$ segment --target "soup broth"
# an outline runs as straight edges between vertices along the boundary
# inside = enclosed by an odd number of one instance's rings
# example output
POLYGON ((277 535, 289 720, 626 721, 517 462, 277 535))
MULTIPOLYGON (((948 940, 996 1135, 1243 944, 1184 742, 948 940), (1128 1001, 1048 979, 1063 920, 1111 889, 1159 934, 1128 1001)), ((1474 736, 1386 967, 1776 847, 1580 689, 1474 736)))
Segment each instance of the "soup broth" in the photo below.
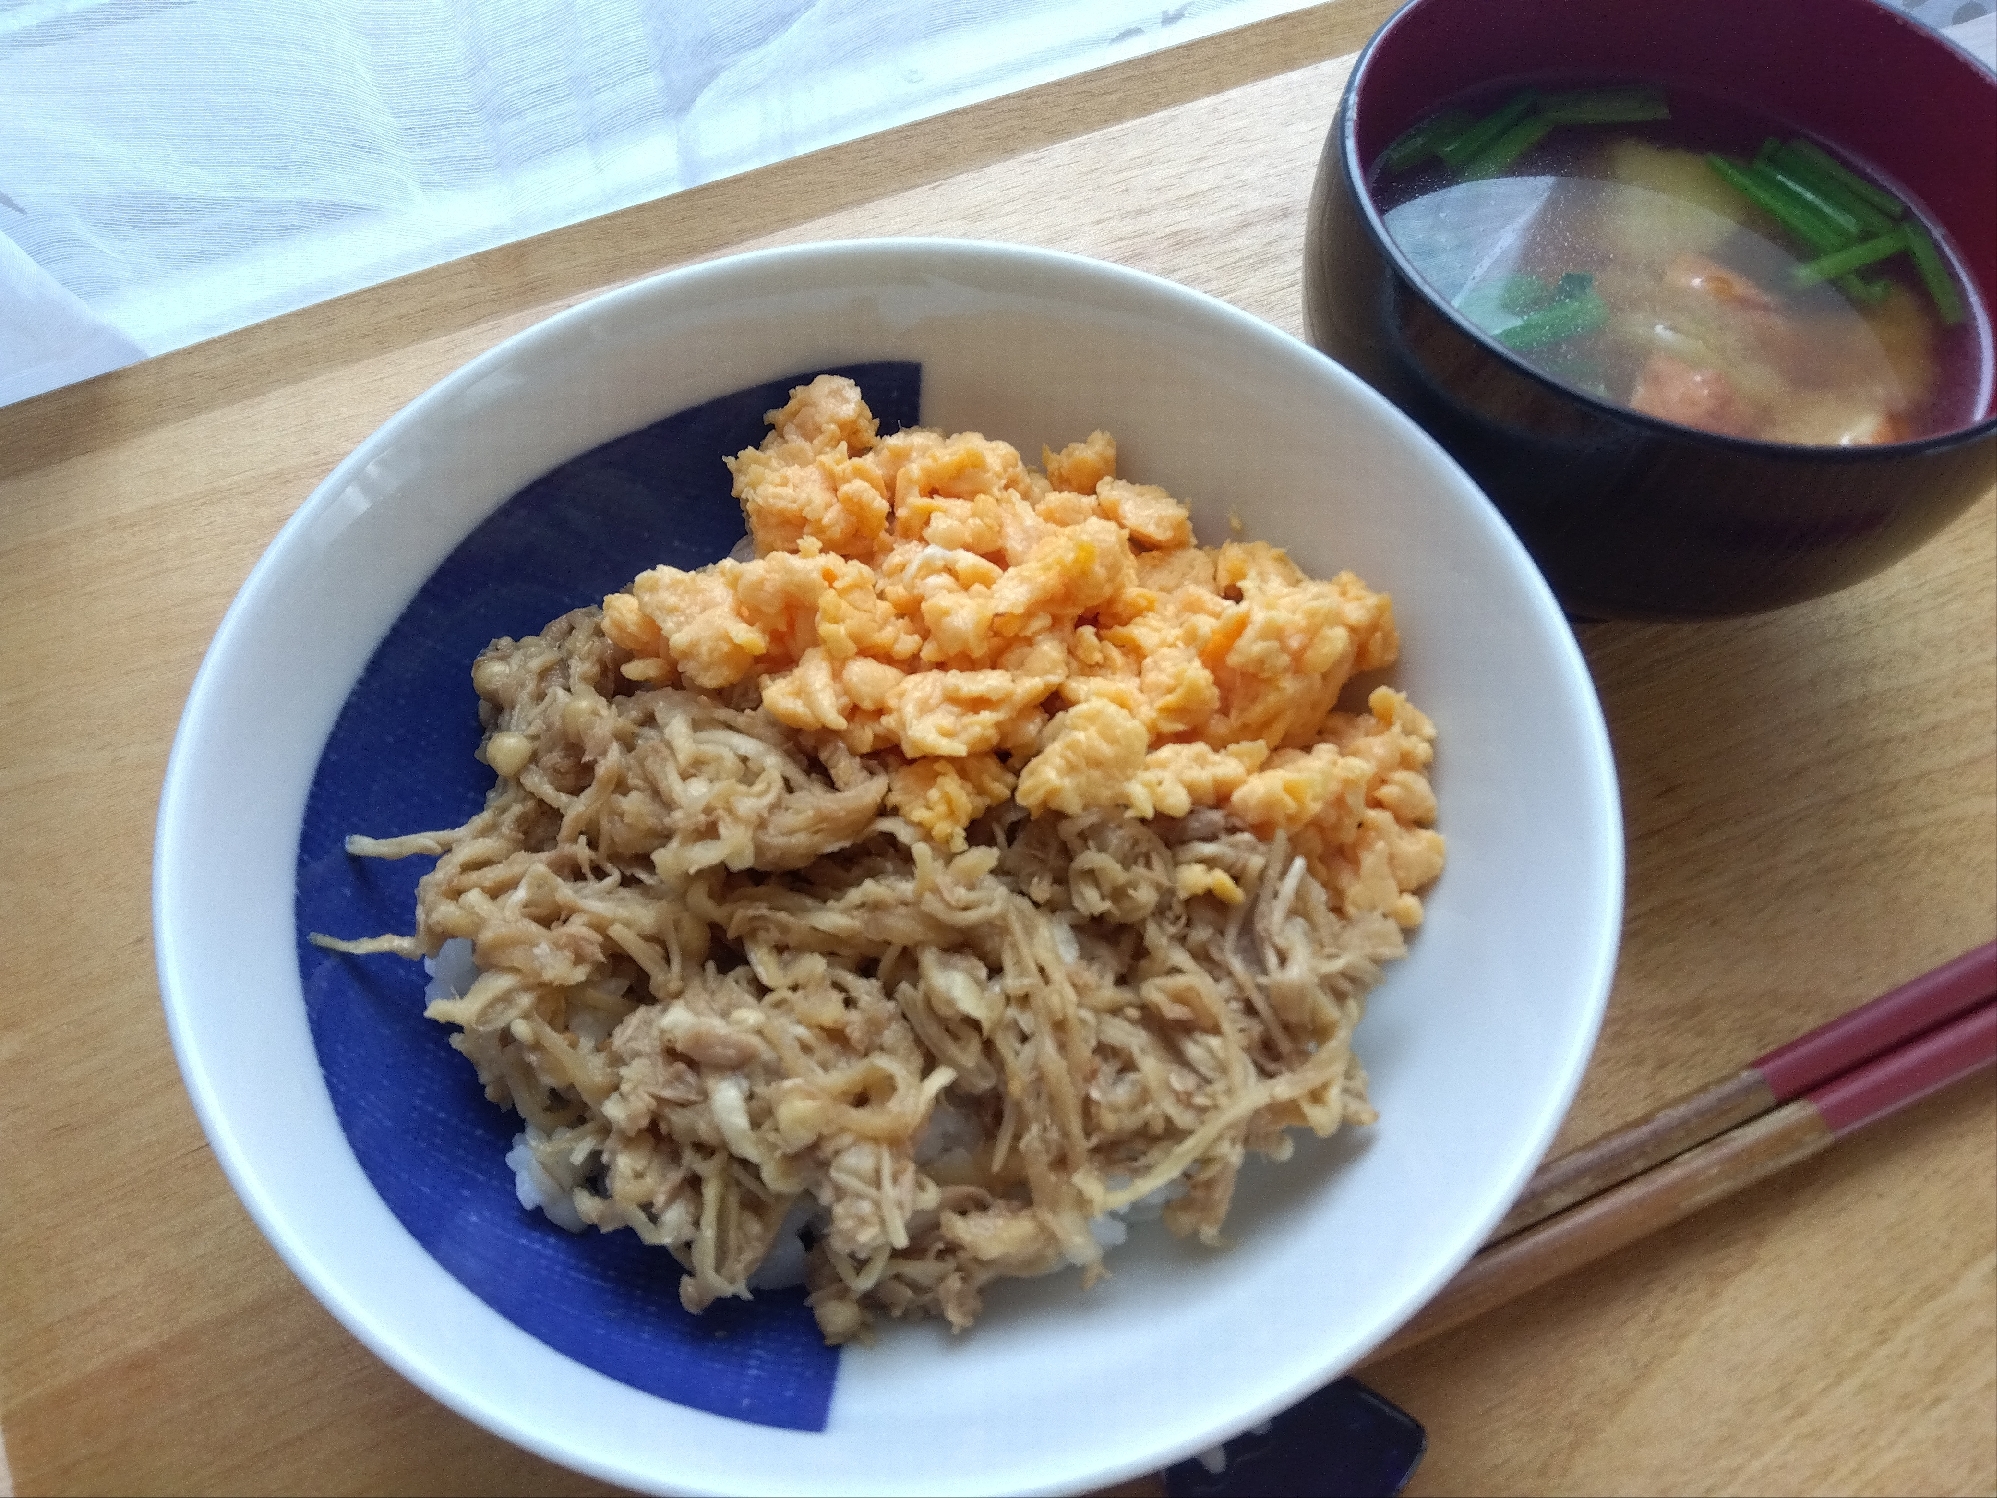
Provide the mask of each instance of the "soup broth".
POLYGON ((1940 236, 1909 206, 1823 146, 1723 102, 1681 91, 1618 87, 1554 93, 1494 92, 1438 112, 1383 152, 1369 184, 1390 235, 1433 291, 1532 367, 1575 388, 1658 418, 1726 435, 1812 445, 1892 443, 1951 431, 1979 420, 1991 402, 1990 324, 1940 236), (1436 139, 1471 148, 1437 153, 1436 139))

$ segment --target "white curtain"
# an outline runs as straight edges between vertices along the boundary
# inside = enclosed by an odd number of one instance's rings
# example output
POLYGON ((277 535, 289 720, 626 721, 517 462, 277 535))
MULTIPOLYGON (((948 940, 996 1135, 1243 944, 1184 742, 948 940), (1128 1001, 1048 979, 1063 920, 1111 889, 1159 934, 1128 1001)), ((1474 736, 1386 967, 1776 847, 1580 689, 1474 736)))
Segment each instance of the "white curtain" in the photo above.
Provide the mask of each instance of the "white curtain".
POLYGON ((697 0, 0 0, 0 230, 19 252, 0 247, 0 402, 417 269, 981 99, 1301 7, 1306 0, 697 0))
MULTIPOLYGON (((0 404, 427 266, 948 109, 1310 4, 1307 0, 732 0, 0 0, 0 404)), ((1943 24, 1994 0, 1895 0, 1910 12, 1943 24)))

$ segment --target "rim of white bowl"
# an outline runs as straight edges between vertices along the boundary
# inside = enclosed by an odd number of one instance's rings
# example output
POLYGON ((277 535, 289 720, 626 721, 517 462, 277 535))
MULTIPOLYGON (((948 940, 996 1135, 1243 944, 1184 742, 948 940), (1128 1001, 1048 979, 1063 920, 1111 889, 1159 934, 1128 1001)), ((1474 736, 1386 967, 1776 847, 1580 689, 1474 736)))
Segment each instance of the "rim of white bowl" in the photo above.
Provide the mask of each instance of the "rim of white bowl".
MULTIPOLYGON (((670 1475, 609 1460, 456 1385, 407 1326, 382 1320, 364 1292, 321 1264, 293 1234, 236 1140, 228 1112, 190 1035, 185 1005, 196 974, 186 973, 175 914, 185 870, 200 854, 188 845, 189 762, 210 726, 217 689, 238 640, 271 591, 283 557, 359 472, 410 428, 501 364, 621 305, 635 309, 663 296, 699 296, 704 288, 787 261, 808 265, 931 258, 951 270, 1035 267, 1057 274, 1096 278, 1217 322, 1270 357, 1305 361, 1442 465, 1477 501, 1466 514, 1527 578, 1537 629, 1545 636, 1580 715, 1593 784, 1576 789, 1603 812, 1593 855, 1607 877, 1579 982, 1593 995, 1588 1023, 1572 1036, 1569 1057, 1498 1203, 1434 1273, 1376 1316, 1372 1329, 1344 1352, 1317 1360, 1274 1395, 1238 1406, 1144 1455, 1039 1476, 1014 1491, 1051 1493, 1097 1487, 1169 1466, 1277 1414, 1362 1359, 1407 1321, 1473 1254, 1537 1164, 1572 1102, 1599 1032, 1619 952, 1625 872, 1619 789, 1607 728, 1584 658, 1553 595, 1520 543, 1470 479, 1428 434, 1350 371, 1307 344, 1214 296, 1152 274, 1063 251, 1006 242, 919 237, 826 241, 758 250, 673 268, 582 301, 511 335, 429 386, 369 435, 319 483, 271 541, 227 609, 198 669, 178 725, 162 787, 155 837, 153 914, 157 969, 170 1037, 196 1115, 232 1187, 270 1245, 321 1304, 369 1349, 430 1396, 506 1440, 564 1466, 605 1480, 656 1492, 770 1490, 775 1472, 728 1469, 670 1475)), ((678 1418, 739 1424, 646 1395, 678 1418)), ((286 828, 295 862, 298 827, 286 828)))

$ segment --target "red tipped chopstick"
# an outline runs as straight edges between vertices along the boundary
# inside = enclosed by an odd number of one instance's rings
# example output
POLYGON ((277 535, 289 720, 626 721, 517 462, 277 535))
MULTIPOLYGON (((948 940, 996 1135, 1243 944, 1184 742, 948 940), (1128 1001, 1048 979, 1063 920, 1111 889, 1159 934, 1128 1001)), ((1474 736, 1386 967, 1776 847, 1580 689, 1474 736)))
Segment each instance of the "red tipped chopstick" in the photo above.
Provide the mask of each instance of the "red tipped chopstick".
POLYGON ((1734 1075, 1668 1104, 1640 1122, 1541 1166, 1491 1237, 1496 1243, 1582 1200, 1597 1194, 1750 1119, 1760 1116, 1997 997, 1997 941, 1977 948, 1760 1057, 1734 1075))
POLYGON ((1467 1321, 1821 1151, 1835 1141, 1997 1061, 1997 944, 1988 944, 1758 1059, 1747 1070, 1544 1168, 1490 1242, 1407 1326, 1368 1359, 1377 1360, 1467 1321))

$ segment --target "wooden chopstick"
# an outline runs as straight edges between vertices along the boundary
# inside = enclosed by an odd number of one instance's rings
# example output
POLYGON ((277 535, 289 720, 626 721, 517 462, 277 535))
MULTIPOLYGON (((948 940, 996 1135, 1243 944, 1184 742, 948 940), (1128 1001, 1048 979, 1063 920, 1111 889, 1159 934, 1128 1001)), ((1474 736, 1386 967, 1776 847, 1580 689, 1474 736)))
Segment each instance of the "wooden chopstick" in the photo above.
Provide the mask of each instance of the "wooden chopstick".
POLYGON ((1997 1061, 1997 999, 1988 995, 1978 1005, 1793 1099, 1724 1131, 1676 1156, 1485 1248, 1405 1327, 1367 1359, 1374 1362, 1455 1327, 1825 1149, 1831 1143, 1997 1061))
POLYGON ((1671 1102, 1639 1122, 1541 1166, 1490 1238, 1496 1243, 1753 1118, 1761 1116, 1848 1071, 1952 1019, 1997 994, 1997 941, 1973 950, 1760 1057, 1734 1075, 1671 1102))

